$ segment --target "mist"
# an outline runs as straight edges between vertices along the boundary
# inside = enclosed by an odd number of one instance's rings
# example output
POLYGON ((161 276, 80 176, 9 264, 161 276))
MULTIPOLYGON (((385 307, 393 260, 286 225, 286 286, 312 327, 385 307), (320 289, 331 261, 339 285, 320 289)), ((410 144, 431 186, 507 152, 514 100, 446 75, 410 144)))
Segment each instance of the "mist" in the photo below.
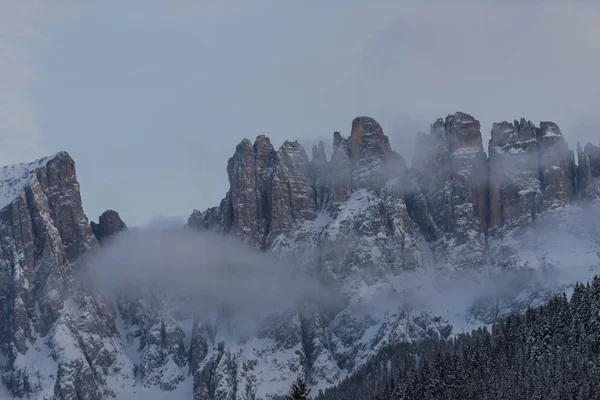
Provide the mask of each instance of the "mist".
POLYGON ((217 309, 227 309, 241 315, 259 317, 293 308, 300 302, 309 301, 325 308, 339 306, 340 298, 308 275, 291 260, 276 258, 272 255, 252 249, 234 238, 182 228, 150 228, 133 230, 117 235, 88 259, 85 278, 104 295, 113 298, 134 292, 143 295, 159 294, 181 300, 180 305, 192 312, 211 312, 217 309))

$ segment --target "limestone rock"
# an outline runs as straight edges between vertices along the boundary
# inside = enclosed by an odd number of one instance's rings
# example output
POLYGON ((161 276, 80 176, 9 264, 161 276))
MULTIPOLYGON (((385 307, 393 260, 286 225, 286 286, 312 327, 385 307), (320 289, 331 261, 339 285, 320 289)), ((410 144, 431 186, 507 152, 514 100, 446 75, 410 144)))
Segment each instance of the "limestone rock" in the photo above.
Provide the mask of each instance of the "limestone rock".
POLYGON ((321 210, 328 200, 327 174, 329 173, 329 165, 325 151, 323 142, 319 142, 319 144, 313 147, 311 165, 314 182, 314 188, 316 199, 316 206, 317 210, 321 210))
POLYGON ((489 144, 489 174, 490 196, 490 227, 494 228, 506 225, 514 227, 528 221, 532 221, 540 211, 542 200, 541 184, 539 173, 539 148, 537 138, 533 135, 535 128, 532 122, 521 119, 521 121, 494 123, 489 144))
POLYGON ((112 210, 106 210, 99 218, 99 222, 96 224, 93 220, 90 224, 93 233, 96 238, 99 242, 109 237, 127 229, 126 225, 121 219, 119 215, 116 211, 112 210))
MULTIPOLYGON (((473 268, 483 263, 485 258, 485 234, 487 227, 488 204, 487 187, 487 159, 482 147, 480 128, 480 123, 468 114, 459 112, 448 116, 443 122, 441 118, 433 122, 430 135, 419 134, 412 169, 413 175, 427 201, 428 209, 436 226, 444 232, 443 256, 451 264, 461 268, 473 268)), ((419 221, 427 220, 424 216, 419 221)))
POLYGON ((99 246, 82 208, 74 162, 65 151, 31 163, 5 167, 0 170, 0 192, 2 199, 0 218, 0 349, 7 364, 7 372, 3 376, 3 382, 14 395, 47 398, 42 394, 53 388, 54 398, 61 400, 74 398, 101 399, 114 394, 105 382, 110 368, 122 370, 113 376, 118 379, 131 379, 130 370, 121 360, 113 313, 103 302, 87 293, 75 277, 83 270, 82 257, 99 246), (47 352, 47 357, 35 362, 29 357, 34 352, 47 352))
POLYGON ((334 203, 346 201, 352 192, 352 181, 353 169, 349 151, 349 143, 347 139, 342 136, 339 132, 334 132, 333 151, 331 161, 330 172, 328 178, 328 185, 330 189, 329 199, 334 203))
POLYGON ((567 144, 562 135, 560 128, 553 122, 542 121, 537 131, 537 139, 540 145, 540 166, 542 185, 543 199, 544 197, 543 209, 550 209, 569 204, 575 197, 575 167, 573 151, 569 149, 567 144))
POLYGON ((600 173, 600 147, 594 145, 588 142, 583 149, 577 144, 578 163, 577 170, 577 184, 579 197, 584 200, 588 200, 596 198, 600 196, 600 187, 599 183, 600 173))
POLYGON ((353 120, 351 135, 349 139, 349 153, 351 161, 353 165, 352 178, 352 184, 354 189, 368 188, 379 189, 384 185, 393 173, 393 171, 387 170, 393 167, 387 163, 392 152, 388 138, 383 132, 382 128, 373 118, 367 117, 358 117, 353 120))

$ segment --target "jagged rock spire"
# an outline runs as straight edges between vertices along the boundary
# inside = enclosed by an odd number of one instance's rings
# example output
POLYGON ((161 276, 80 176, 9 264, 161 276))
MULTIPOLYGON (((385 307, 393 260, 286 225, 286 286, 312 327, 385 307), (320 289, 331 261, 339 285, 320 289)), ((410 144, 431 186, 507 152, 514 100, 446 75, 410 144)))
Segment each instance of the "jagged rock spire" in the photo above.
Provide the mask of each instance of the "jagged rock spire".
POLYGON ((533 219, 540 212, 542 197, 539 169, 539 145, 535 135, 535 127, 533 123, 522 118, 520 121, 494 123, 491 132, 491 138, 489 142, 489 175, 490 197, 490 228, 501 227, 505 225, 514 226, 533 219))
POLYGON ((127 225, 122 221, 119 215, 116 211, 112 210, 106 210, 99 218, 98 224, 91 220, 90 224, 93 233, 98 241, 101 242, 107 238, 127 229, 127 225))

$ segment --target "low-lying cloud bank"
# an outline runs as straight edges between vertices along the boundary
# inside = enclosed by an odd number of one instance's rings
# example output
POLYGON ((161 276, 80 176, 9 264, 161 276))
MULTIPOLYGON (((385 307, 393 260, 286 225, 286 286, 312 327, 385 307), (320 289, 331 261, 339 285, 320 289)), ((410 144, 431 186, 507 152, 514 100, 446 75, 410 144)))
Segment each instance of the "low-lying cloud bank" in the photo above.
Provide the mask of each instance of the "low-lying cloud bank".
POLYGON ((235 239, 204 232, 197 232, 187 229, 140 229, 122 233, 115 237, 88 260, 85 276, 95 287, 106 295, 113 296, 134 291, 143 294, 155 294, 160 292, 165 295, 185 299, 185 303, 197 310, 208 310, 225 307, 238 313, 258 314, 262 315, 294 307, 300 301, 309 300, 326 307, 339 304, 340 299, 287 259, 279 259, 269 254, 253 250, 235 239))

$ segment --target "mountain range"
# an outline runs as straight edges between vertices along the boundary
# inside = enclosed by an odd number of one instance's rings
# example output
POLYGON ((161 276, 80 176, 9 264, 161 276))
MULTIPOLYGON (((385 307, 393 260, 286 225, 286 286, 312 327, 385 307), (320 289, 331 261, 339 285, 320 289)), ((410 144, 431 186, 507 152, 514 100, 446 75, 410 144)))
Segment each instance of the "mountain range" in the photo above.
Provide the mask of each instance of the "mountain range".
POLYGON ((335 131, 332 154, 327 156, 323 142, 312 148, 311 158, 297 141, 287 141, 277 150, 266 136, 258 136, 254 143, 244 138, 227 164, 230 187, 219 206, 191 213, 186 227, 144 243, 146 236, 127 227, 115 211, 109 210, 92 223, 84 213, 73 159, 65 151, 33 162, 0 168, 0 360, 4 397, 41 399, 174 398, 201 400, 252 400, 280 398, 298 377, 305 379, 315 394, 344 380, 385 347, 395 343, 445 339, 539 304, 594 274, 600 267, 600 237, 596 222, 600 192, 600 148, 590 143, 571 151, 555 122, 533 123, 524 119, 493 124, 487 154, 483 147, 479 120, 461 111, 433 122, 430 133, 418 133, 411 168, 392 148, 381 126, 369 116, 354 119, 348 138, 335 131), (215 281, 242 281, 228 296, 243 290, 232 310, 199 297, 193 281, 215 281), (246 317, 235 309, 252 298, 269 299, 253 315, 252 329, 247 329, 246 317), (211 279, 188 271, 210 263, 211 279), (202 250, 185 257, 185 269, 177 255, 192 246, 202 250), (157 280, 144 280, 157 271, 143 268, 150 264, 164 267, 157 280), (266 279, 283 271, 292 271, 277 281, 266 279), (268 282, 278 282, 283 288, 274 293, 268 282), (106 280, 120 281, 105 291, 106 280), (252 277, 253 267, 264 274, 252 277), (261 264, 274 264, 264 272, 261 264))

